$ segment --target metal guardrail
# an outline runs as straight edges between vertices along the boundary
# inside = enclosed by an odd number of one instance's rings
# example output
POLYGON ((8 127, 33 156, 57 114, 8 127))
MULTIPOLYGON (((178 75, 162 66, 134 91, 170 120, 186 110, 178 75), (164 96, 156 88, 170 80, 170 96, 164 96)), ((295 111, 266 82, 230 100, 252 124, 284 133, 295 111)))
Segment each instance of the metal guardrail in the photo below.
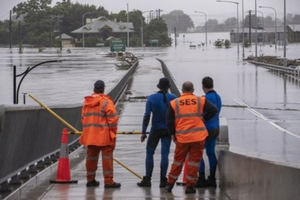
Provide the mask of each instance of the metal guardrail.
POLYGON ((247 61, 258 66, 274 71, 278 72, 282 74, 288 75, 298 79, 300 78, 300 69, 296 69, 294 68, 281 66, 269 64, 255 61, 247 61))

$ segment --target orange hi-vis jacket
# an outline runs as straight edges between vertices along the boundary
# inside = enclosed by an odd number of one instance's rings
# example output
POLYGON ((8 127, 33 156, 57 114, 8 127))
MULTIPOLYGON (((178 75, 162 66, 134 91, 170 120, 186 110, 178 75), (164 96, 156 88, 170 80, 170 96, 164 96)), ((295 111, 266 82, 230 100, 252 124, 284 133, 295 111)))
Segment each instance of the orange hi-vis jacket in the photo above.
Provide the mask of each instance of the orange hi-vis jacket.
POLYGON ((205 125, 202 119, 204 105, 205 103, 205 97, 198 97, 192 94, 184 93, 178 98, 170 102, 171 106, 174 111, 175 117, 175 132, 176 138, 179 143, 190 143, 205 140, 208 135, 205 125))
POLYGON ((94 93, 90 96, 86 96, 84 102, 82 109, 82 119, 81 119, 83 127, 83 131, 79 142, 85 146, 93 145, 98 146, 103 146, 114 145, 117 131, 117 125, 119 117, 113 102, 111 98, 105 94, 99 93, 94 93))

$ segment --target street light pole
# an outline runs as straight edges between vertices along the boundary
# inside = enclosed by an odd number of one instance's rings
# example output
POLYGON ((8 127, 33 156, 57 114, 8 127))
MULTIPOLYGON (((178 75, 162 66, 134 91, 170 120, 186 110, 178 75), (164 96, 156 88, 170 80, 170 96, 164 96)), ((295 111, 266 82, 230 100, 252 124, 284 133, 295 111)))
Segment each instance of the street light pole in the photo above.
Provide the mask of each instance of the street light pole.
POLYGON ((148 11, 146 11, 142 12, 141 21, 141 47, 143 47, 143 13, 150 12, 154 11, 152 10, 148 11))
POLYGON ((128 9, 129 11, 129 6, 127 2, 127 47, 129 47, 129 14, 128 11, 129 13, 128 9))
POLYGON ((277 50, 277 15, 276 11, 273 7, 263 6, 259 6, 259 8, 266 8, 273 9, 275 13, 275 50, 277 50))
POLYGON ((245 21, 244 16, 244 0, 242 0, 242 40, 243 44, 242 48, 243 46, 242 51, 242 56, 243 60, 245 56, 244 47, 245 43, 244 32, 244 25, 245 21))
POLYGON ((237 54, 239 57, 239 9, 238 8, 239 2, 231 1, 225 1, 217 0, 217 2, 218 2, 233 3, 237 5, 237 41, 238 39, 237 44, 237 54))
POLYGON ((199 11, 195 11, 195 13, 201 13, 205 15, 205 34, 206 46, 207 48, 207 17, 206 13, 199 11))
MULTIPOLYGON (((83 28, 81 29, 85 28, 83 27, 85 23, 84 22, 84 18, 86 14, 91 14, 96 12, 87 12, 83 14, 82 17, 82 26, 83 28)), ((82 40, 83 50, 85 46, 84 34, 84 30, 83 29, 82 38, 82 40)))
MULTIPOLYGON (((257 10, 257 12, 260 12, 262 16, 262 28, 264 27, 264 22, 263 24, 264 17, 263 13, 261 11, 257 10)), ((263 37, 264 39, 263 35, 264 37, 263 31, 262 29, 262 44, 263 44, 263 37)), ((255 12, 254 10, 250 10, 250 11, 254 11, 255 12)), ((256 23, 257 23, 257 22, 256 21, 256 23)))

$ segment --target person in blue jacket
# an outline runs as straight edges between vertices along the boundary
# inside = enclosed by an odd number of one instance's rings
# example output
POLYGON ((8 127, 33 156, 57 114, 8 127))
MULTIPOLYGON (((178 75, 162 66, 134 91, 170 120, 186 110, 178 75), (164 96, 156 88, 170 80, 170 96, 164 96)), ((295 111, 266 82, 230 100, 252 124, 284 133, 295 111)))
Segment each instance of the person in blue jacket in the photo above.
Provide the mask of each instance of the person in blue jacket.
POLYGON ((214 85, 213 80, 211 77, 204 77, 202 80, 202 88, 205 94, 205 97, 214 104, 215 104, 218 110, 217 114, 214 117, 207 121, 205 121, 205 125, 207 130, 209 134, 205 141, 205 147, 206 153, 208 157, 209 163, 209 170, 210 174, 206 181, 205 172, 205 164, 203 158, 202 159, 200 165, 199 172, 199 176, 196 184, 195 187, 216 187, 216 179, 215 177, 217 165, 217 160, 215 152, 216 141, 220 131, 219 115, 221 110, 222 105, 222 101, 221 98, 214 89, 214 85))
POLYGON ((151 127, 148 138, 146 148, 146 155, 145 164, 146 174, 143 178, 142 181, 137 183, 138 186, 143 187, 151 187, 151 179, 154 166, 154 154, 159 141, 161 142, 161 151, 160 174, 160 183, 159 187, 164 188, 167 184, 167 178, 166 178, 169 162, 169 156, 171 141, 171 137, 168 131, 166 121, 166 112, 170 101, 177 98, 175 94, 168 93, 168 89, 170 88, 170 84, 168 78, 161 78, 157 86, 159 88, 158 92, 150 95, 147 100, 145 108, 145 112, 143 118, 142 126, 141 143, 147 138, 146 132, 152 113, 151 127))

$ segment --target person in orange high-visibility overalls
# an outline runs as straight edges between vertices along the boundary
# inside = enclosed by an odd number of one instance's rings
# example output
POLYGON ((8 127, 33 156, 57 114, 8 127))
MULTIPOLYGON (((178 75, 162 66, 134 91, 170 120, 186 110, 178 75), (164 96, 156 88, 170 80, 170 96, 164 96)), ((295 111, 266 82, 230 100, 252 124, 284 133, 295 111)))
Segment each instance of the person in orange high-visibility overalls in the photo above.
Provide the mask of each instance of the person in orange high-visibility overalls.
POLYGON ((203 122, 210 119, 217 113, 217 107, 203 96, 196 96, 193 94, 194 90, 193 82, 187 81, 182 84, 182 95, 178 98, 170 102, 170 105, 166 115, 167 121, 167 126, 173 140, 176 145, 174 153, 174 160, 168 176, 168 183, 165 188, 167 192, 171 192, 176 181, 181 173, 185 160, 188 154, 186 184, 186 188, 185 193, 187 194, 196 192, 194 186, 198 177, 197 175, 204 148, 205 140, 208 135, 208 133, 203 122))
POLYGON ((95 180, 98 161, 100 151, 102 151, 102 167, 104 179, 104 188, 120 188, 121 184, 114 182, 113 177, 113 152, 115 148, 117 128, 118 119, 119 119, 113 100, 108 96, 104 94, 105 85, 102 80, 97 80, 94 85, 94 93, 89 96, 85 96, 84 104, 82 108, 82 119, 83 131, 79 142, 83 145, 87 147, 86 167, 87 187, 99 186, 100 182, 95 180))

